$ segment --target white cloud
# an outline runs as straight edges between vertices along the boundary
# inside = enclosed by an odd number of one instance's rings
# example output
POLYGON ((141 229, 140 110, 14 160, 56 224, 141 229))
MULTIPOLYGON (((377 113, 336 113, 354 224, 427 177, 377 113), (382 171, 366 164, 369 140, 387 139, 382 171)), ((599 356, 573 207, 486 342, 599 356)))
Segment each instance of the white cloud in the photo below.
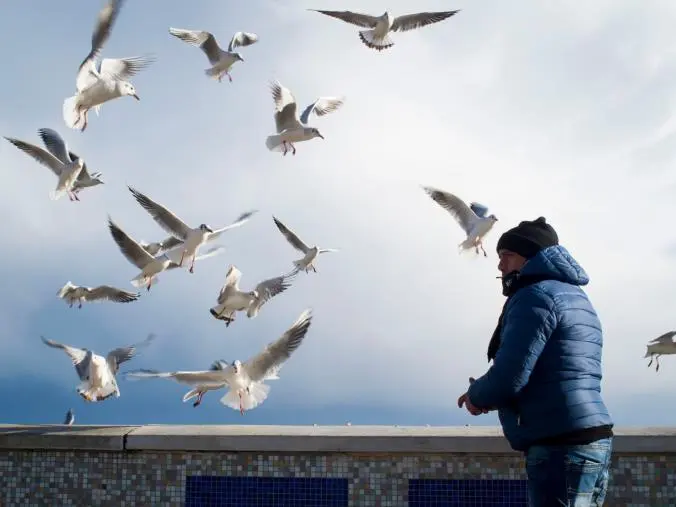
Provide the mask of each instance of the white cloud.
MULTIPOLYGON (((84 55, 96 7, 82 17, 83 28, 52 42, 39 32, 34 46, 25 48, 27 61, 50 50, 50 89, 42 90, 28 75, 46 73, 17 60, 0 89, 22 101, 8 103, 1 134, 36 142, 39 127, 57 128, 94 169, 102 172, 106 185, 81 193, 81 203, 51 202, 47 197, 56 179, 8 143, 0 143, 0 206, 5 232, 0 244, 5 254, 4 275, 16 284, 28 283, 23 292, 4 301, 1 348, 15 359, 31 350, 37 362, 55 359, 32 333, 41 328, 77 344, 108 348, 139 340, 152 329, 162 338, 145 353, 144 365, 159 368, 203 369, 215 358, 246 358, 283 332, 306 306, 313 307, 316 317, 306 343, 286 367, 272 394, 330 403, 371 400, 400 406, 431 405, 448 411, 470 375, 479 376, 486 367, 485 351, 502 304, 493 249, 500 233, 522 220, 545 215, 590 275, 589 292, 602 317, 606 332, 604 389, 612 400, 667 388, 676 378, 666 359, 658 378, 641 363, 644 342, 672 327, 673 246, 668 219, 676 210, 667 188, 674 180, 665 170, 673 162, 674 38, 672 31, 676 10, 670 3, 597 2, 582 9, 572 1, 553 5, 532 1, 509 5, 497 1, 480 4, 457 2, 462 12, 441 24, 394 36, 396 46, 377 55, 359 42, 356 28, 304 8, 346 8, 332 1, 292 8, 282 3, 256 2, 238 7, 237 17, 213 1, 207 6, 164 6, 151 2, 126 5, 104 54, 116 57, 155 51, 159 61, 134 79, 142 102, 122 99, 104 107, 84 134, 66 129, 60 117, 62 99, 72 91, 75 69, 84 55), (195 274, 169 273, 138 304, 98 306, 72 313, 53 296, 62 283, 115 283, 126 288, 136 269, 120 255, 105 226, 108 214, 133 237, 152 241, 165 235, 125 189, 127 183, 163 203, 190 223, 226 224, 245 209, 261 209, 250 223, 223 238, 229 254, 197 264, 195 274), (273 213, 309 242, 342 250, 319 258, 318 270, 268 304, 254 321, 241 317, 228 329, 207 315, 231 261, 242 270, 245 287, 289 268, 297 255, 273 226, 273 213), (298 145, 296 157, 267 152, 263 142, 274 127, 268 81, 276 78, 291 89, 302 105, 323 94, 347 96, 341 111, 313 122, 327 138, 298 145), (488 205, 500 220, 487 240, 488 259, 458 256, 461 228, 420 190, 420 184, 437 186, 488 205), (200 51, 167 35, 168 26, 214 30, 224 46, 235 29, 259 32, 260 43, 242 50, 246 60, 233 71, 234 83, 209 82, 203 72, 208 63, 200 51)), ((0 21, 0 33, 17 32, 48 23, 17 0, 11 0, 14 15, 0 21)), ((44 373, 70 386, 63 361, 44 373)), ((387 7, 395 13, 410 12, 410 4, 397 0, 387 7)), ((50 24, 71 19, 74 13, 53 11, 50 24)), ((369 1, 360 8, 377 14, 386 7, 369 1)), ((441 1, 426 5, 426 11, 447 8, 441 1)))

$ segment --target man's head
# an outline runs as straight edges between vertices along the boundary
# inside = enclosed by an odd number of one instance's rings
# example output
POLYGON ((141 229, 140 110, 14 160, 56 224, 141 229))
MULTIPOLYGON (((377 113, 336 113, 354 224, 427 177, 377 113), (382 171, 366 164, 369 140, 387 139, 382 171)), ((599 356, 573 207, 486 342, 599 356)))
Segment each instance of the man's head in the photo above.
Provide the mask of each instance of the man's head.
POLYGON ((533 221, 523 221, 517 226, 505 232, 499 239, 496 247, 499 258, 498 268, 503 275, 520 270, 527 260, 533 257, 541 250, 549 246, 558 245, 558 236, 553 227, 546 223, 545 217, 540 217, 533 221))

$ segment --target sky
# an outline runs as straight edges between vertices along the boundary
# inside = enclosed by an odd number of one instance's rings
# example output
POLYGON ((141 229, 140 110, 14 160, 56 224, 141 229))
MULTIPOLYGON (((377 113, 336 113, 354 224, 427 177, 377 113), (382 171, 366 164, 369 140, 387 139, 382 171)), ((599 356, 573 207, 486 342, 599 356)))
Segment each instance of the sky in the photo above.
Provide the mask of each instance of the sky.
POLYGON ((673 413, 661 408, 675 402, 676 358, 663 356, 658 374, 643 358, 647 341, 675 327, 676 235, 669 219, 676 211, 676 120, 676 5, 668 1, 599 0, 581 8, 579 2, 428 0, 419 10, 462 9, 448 20, 416 31, 392 34, 395 46, 379 53, 362 45, 357 28, 306 9, 359 10, 366 13, 410 14, 410 1, 344 3, 335 1, 172 2, 128 0, 101 55, 107 58, 154 54, 157 62, 131 79, 141 100, 124 97, 104 105, 84 133, 66 128, 61 113, 63 100, 74 92, 77 67, 89 50, 92 27, 103 2, 80 0, 66 4, 29 0, 4 0, 0 26, 0 53, 5 69, 0 85, 0 134, 39 144, 38 128, 55 128, 106 184, 81 192, 81 202, 48 199, 57 178, 6 141, 0 142, 0 213, 3 218, 0 308, 0 423, 60 423, 69 407, 80 424, 301 424, 498 425, 496 413, 474 417, 455 405, 469 378, 487 370, 486 349, 503 303, 494 247, 501 233, 522 221, 544 215, 592 280, 586 288, 604 327, 603 394, 617 425, 673 425, 673 413), (215 359, 245 360, 279 337, 307 307, 314 315, 307 337, 273 382, 268 400, 243 416, 218 402, 224 392, 209 393, 198 409, 180 400, 188 388, 170 380, 119 380, 122 397, 88 405, 76 394, 77 377, 66 354, 43 345, 39 335, 103 354, 156 333, 157 339, 121 369, 151 368, 165 371, 206 369, 215 359), (128 193, 128 184, 168 207, 189 224, 226 225, 245 210, 260 210, 247 224, 219 238, 227 253, 197 263, 193 275, 184 270, 162 274, 153 289, 131 304, 101 303, 71 309, 55 295, 66 281, 89 286, 110 284, 129 290, 137 270, 119 252, 106 226, 108 215, 136 240, 158 241, 167 235, 128 193), (238 266, 243 289, 289 270, 299 255, 274 227, 273 214, 309 243, 341 251, 320 256, 316 273, 302 274, 290 289, 268 302, 254 320, 241 315, 229 328, 209 315, 230 264, 238 266), (341 110, 311 121, 326 138, 298 144, 296 157, 266 150, 265 137, 275 132, 269 82, 274 79, 289 87, 302 107, 322 95, 346 97, 341 110), (430 185, 485 204, 500 219, 485 240, 488 258, 457 253, 464 234, 455 221, 420 189, 430 185), (233 83, 206 78, 208 63, 201 51, 169 35, 168 27, 211 30, 224 48, 235 31, 256 32, 260 41, 240 50, 246 60, 233 66, 233 83))

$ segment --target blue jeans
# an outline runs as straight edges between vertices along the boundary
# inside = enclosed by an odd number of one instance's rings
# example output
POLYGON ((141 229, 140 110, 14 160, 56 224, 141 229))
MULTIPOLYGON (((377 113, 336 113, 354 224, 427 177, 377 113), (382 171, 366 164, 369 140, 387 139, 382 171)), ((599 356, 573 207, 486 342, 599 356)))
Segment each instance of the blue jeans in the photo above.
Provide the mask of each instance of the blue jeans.
POLYGON ((551 446, 533 446, 526 452, 526 469, 528 477, 529 507, 602 507, 607 491, 612 449, 612 438, 606 438, 585 445, 551 446))

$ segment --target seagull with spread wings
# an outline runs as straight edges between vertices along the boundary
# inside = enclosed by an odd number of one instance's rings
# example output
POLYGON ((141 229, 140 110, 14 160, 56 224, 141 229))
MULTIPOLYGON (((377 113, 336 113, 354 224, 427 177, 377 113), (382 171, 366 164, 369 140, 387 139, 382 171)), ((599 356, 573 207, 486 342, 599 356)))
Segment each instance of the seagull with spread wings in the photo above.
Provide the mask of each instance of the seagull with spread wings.
POLYGON ((190 273, 194 273, 194 265, 197 253, 201 245, 216 239, 226 231, 240 226, 247 222, 256 211, 254 210, 244 213, 228 226, 215 230, 203 223, 195 228, 189 226, 168 209, 132 187, 127 187, 137 201, 165 231, 183 241, 179 248, 182 254, 178 266, 183 266, 184 258, 193 258, 189 269, 190 273))
POLYGON ((656 372, 659 371, 659 357, 662 355, 676 354, 676 343, 673 339, 676 335, 676 331, 670 331, 648 342, 647 349, 644 359, 645 358, 651 357, 647 367, 651 367, 654 358, 656 362, 656 372))
POLYGON ((312 318, 310 310, 305 310, 291 327, 277 340, 268 344, 260 353, 243 363, 239 359, 230 364, 222 360, 216 362, 221 364, 205 371, 191 371, 159 372, 152 370, 130 371, 124 376, 142 378, 172 378, 177 381, 195 387, 183 397, 183 401, 198 395, 198 399, 194 406, 198 405, 206 391, 226 387, 230 390, 219 401, 224 405, 239 411, 243 415, 245 410, 250 410, 261 404, 267 397, 271 387, 263 382, 267 380, 278 379, 278 373, 283 365, 301 344, 310 326, 312 318))
POLYGON ((63 194, 67 194, 71 201, 78 200, 74 187, 84 167, 84 160, 79 157, 71 157, 72 152, 69 151, 66 143, 62 137, 52 129, 42 128, 37 131, 49 151, 30 143, 25 142, 15 138, 5 137, 5 139, 41 164, 50 169, 58 178, 57 187, 49 193, 52 200, 58 200, 63 194))
POLYGON ((231 265, 226 274, 226 280, 219 293, 216 306, 210 308, 211 315, 216 319, 225 321, 227 327, 235 320, 235 316, 238 311, 246 311, 248 318, 254 318, 265 303, 275 296, 286 290, 291 284, 291 280, 296 276, 295 272, 260 281, 252 291, 240 291, 239 284, 242 274, 236 266, 231 265))
POLYGON ((137 353, 137 349, 147 345, 154 339, 155 335, 151 333, 145 340, 137 344, 111 350, 105 358, 87 349, 79 348, 63 344, 41 336, 42 342, 51 347, 63 350, 71 359, 80 380, 77 391, 80 396, 87 401, 94 402, 106 400, 112 396, 119 397, 120 391, 115 378, 121 364, 132 359, 137 353))
POLYGON ((251 33, 239 31, 234 34, 231 39, 227 51, 222 50, 213 34, 207 31, 193 30, 169 27, 170 34, 191 45, 198 47, 203 51, 212 67, 205 70, 205 74, 210 77, 217 78, 221 83, 223 75, 227 75, 230 82, 233 81, 229 71, 237 61, 245 62, 240 52, 233 51, 238 47, 243 47, 251 45, 258 41, 258 35, 251 33))
POLYGON ((76 78, 76 94, 64 100, 62 111, 64 121, 69 128, 85 130, 88 124, 88 111, 93 108, 98 116, 102 104, 111 100, 124 96, 131 96, 140 101, 135 88, 129 79, 154 62, 154 56, 138 56, 115 59, 105 58, 97 62, 98 55, 109 38, 123 4, 125 0, 109 0, 99 12, 96 25, 92 34, 90 51, 79 66, 76 78))
MULTIPOLYGON (((155 257, 149 253, 140 245, 108 217, 108 226, 112 236, 120 250, 127 260, 141 270, 139 274, 131 280, 132 286, 139 287, 145 285, 148 291, 150 291, 152 284, 156 282, 157 276, 164 271, 175 269, 180 266, 178 257, 181 252, 177 249, 171 250, 155 257)), ((200 260, 224 252, 224 248, 220 246, 214 246, 202 255, 198 256, 195 260, 200 260)))
POLYGON ((453 194, 424 185, 423 189, 434 201, 451 214, 466 233, 467 237, 458 247, 462 250, 466 250, 474 248, 478 255, 480 247, 485 257, 487 254, 483 246, 482 240, 498 220, 494 214, 486 216, 488 208, 476 202, 472 202, 468 205, 462 200, 453 194))
POLYGON ((392 32, 402 32, 416 29, 442 21, 456 14, 459 10, 439 12, 422 12, 394 17, 387 11, 380 16, 375 16, 347 11, 337 11, 308 9, 343 21, 367 29, 358 32, 360 40, 369 48, 381 51, 394 45, 389 35, 392 32))
POLYGON ((140 297, 140 293, 133 293, 108 285, 101 285, 95 288, 75 285, 69 280, 57 293, 58 297, 65 300, 71 308, 77 302, 78 308, 82 308, 84 302, 113 301, 111 302, 126 303, 135 301, 140 297))
POLYGON ((315 245, 311 247, 309 246, 299 238, 297 234, 290 229, 275 217, 273 215, 273 220, 278 229, 290 244, 297 250, 304 254, 304 257, 298 260, 292 261, 295 268, 294 272, 298 272, 303 269, 306 273, 311 269, 316 273, 317 271, 314 264, 318 255, 322 253, 337 252, 339 249, 331 248, 320 248, 315 245))
POLYGON ((284 156, 291 148, 293 156, 297 153, 293 143, 307 141, 317 137, 325 139, 317 128, 306 126, 311 114, 321 117, 339 109, 344 103, 344 97, 320 97, 306 107, 299 118, 296 100, 291 91, 276 81, 270 84, 275 106, 275 112, 274 117, 277 134, 268 136, 266 140, 266 146, 270 151, 281 150, 284 156))

